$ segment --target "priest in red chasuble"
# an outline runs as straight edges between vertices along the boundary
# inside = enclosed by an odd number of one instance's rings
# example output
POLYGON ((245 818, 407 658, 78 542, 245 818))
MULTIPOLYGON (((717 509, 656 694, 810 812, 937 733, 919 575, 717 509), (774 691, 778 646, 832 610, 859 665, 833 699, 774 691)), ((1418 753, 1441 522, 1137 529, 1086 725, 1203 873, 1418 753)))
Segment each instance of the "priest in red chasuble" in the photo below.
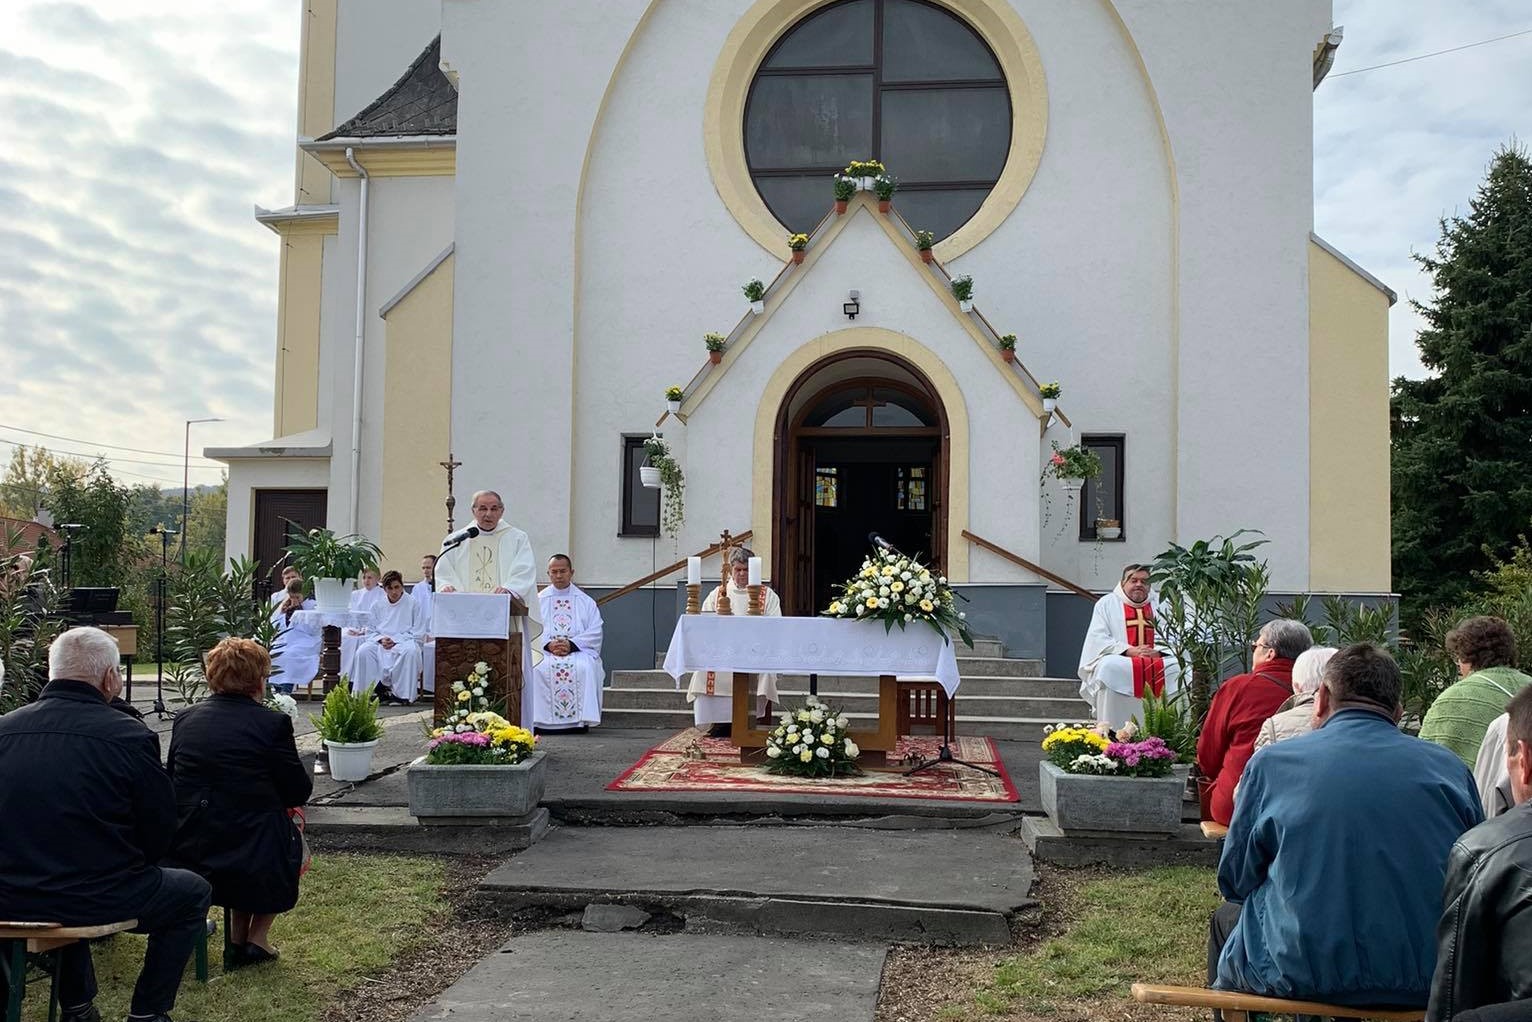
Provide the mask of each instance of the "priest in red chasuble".
POLYGON ((1125 567, 1118 587, 1097 601, 1078 665, 1082 697, 1092 705, 1097 721, 1117 730, 1131 718, 1142 717, 1141 701, 1146 691, 1163 696, 1178 689, 1179 665, 1156 642, 1156 606, 1160 603, 1149 587, 1149 567, 1132 563, 1125 567))

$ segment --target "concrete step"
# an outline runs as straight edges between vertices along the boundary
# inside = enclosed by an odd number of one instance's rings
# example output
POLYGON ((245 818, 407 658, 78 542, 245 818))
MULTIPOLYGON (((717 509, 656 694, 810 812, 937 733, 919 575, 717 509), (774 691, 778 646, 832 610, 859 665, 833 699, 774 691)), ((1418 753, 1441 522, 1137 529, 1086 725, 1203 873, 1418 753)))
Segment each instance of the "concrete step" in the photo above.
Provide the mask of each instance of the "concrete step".
MULTIPOLYGON (((959 697, 971 695, 1018 695, 1035 697, 1068 698, 1078 696, 1079 682, 1075 679, 973 674, 962 674, 959 697)), ((653 689, 674 687, 675 681, 662 670, 649 671, 613 671, 609 679, 608 692, 621 689, 653 689)), ((842 693, 876 691, 876 679, 856 676, 820 675, 818 679, 818 691, 824 698, 833 698, 842 693)), ((778 690, 808 691, 808 676, 801 674, 778 675, 778 690)))
MULTIPOLYGON (((1088 704, 1077 697, 1054 698, 1007 694, 1001 695, 980 695, 961 690, 958 699, 960 713, 993 718, 1047 718, 1057 721, 1074 720, 1088 712, 1088 704)), ((629 709, 686 709, 685 692, 672 687, 612 689, 605 693, 602 706, 605 711, 629 709)), ((874 689, 858 692, 845 692, 832 695, 821 693, 824 699, 836 708, 849 713, 876 714, 878 695, 874 689)), ((808 691, 779 688, 782 703, 787 706, 798 706, 805 700, 808 691)))
POLYGON ((964 655, 958 655, 956 659, 960 676, 974 675, 995 676, 1026 677, 1031 678, 1043 676, 1044 664, 1042 660, 1001 657, 983 657, 964 655))
MULTIPOLYGON (((1060 722, 1057 716, 1021 717, 997 717, 965 712, 965 705, 960 700, 955 733, 964 736, 979 736, 1040 745, 1044 726, 1060 722)), ((602 712, 602 727, 645 729, 674 732, 693 726, 694 717, 690 707, 681 702, 678 708, 628 708, 605 706, 602 712)), ((847 711, 857 729, 871 729, 876 719, 876 712, 847 711)), ((1080 714, 1064 716, 1066 720, 1077 719, 1080 714)))

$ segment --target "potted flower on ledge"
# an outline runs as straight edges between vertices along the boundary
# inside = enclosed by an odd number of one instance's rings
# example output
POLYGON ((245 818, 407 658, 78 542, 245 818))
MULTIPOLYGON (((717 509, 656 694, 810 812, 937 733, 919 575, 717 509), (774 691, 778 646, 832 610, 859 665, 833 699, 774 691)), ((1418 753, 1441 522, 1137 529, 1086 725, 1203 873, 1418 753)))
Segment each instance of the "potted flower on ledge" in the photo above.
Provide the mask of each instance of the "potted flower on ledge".
POLYGON ((1119 520, 1107 518, 1097 518, 1095 521, 1096 535, 1099 540, 1116 540, 1120 538, 1122 533, 1119 520))
POLYGON ((1150 736, 1136 742, 1138 727, 1130 721, 1113 734, 1100 724, 1049 725, 1041 746, 1045 757, 1039 764, 1041 799, 1047 815, 1061 831, 1119 831, 1172 834, 1180 829, 1185 777, 1175 770, 1179 754, 1160 737, 1150 736))
POLYGON ((962 275, 952 280, 950 286, 951 294, 957 301, 961 312, 968 313, 973 310, 973 278, 969 275, 962 275))
POLYGON ((792 254, 792 260, 794 264, 801 264, 804 260, 806 248, 809 242, 809 235, 802 233, 794 233, 789 236, 788 244, 792 254))
POLYGON ((897 179, 885 173, 877 177, 874 182, 874 190, 878 200, 878 211, 885 214, 890 211, 893 196, 898 186, 897 179))
POLYGON ((1052 455, 1049 462, 1049 469, 1055 477, 1061 481, 1066 489, 1077 490, 1081 487, 1086 479, 1098 477, 1102 470, 1102 464, 1098 454, 1080 444, 1062 448, 1054 441, 1052 455))
POLYGON ((1002 356, 1007 363, 1011 363, 1015 361, 1015 352, 1017 341, 1017 336, 1011 332, 1000 337, 998 342, 998 346, 1002 356))
POLYGON ((350 594, 362 569, 377 570, 381 552, 377 545, 358 535, 339 537, 330 529, 314 528, 293 538, 286 548, 287 563, 313 584, 317 608, 328 611, 348 610, 350 594))
POLYGON ((916 230, 915 235, 915 241, 917 249, 920 253, 923 262, 930 264, 934 258, 932 250, 934 243, 934 233, 928 230, 916 230))
POLYGON ((721 362, 721 358, 726 346, 727 340, 723 335, 716 333, 705 333, 704 340, 710 363, 716 365, 721 362))
POLYGON ((680 413, 681 405, 684 395, 682 388, 678 386, 673 385, 666 388, 665 393, 665 398, 668 412, 672 414, 680 413))
POLYGON ((836 175, 833 183, 834 207, 838 216, 846 213, 849 201, 858 189, 858 183, 853 179, 844 175, 836 175))
POLYGON ((758 279, 752 279, 743 286, 742 290, 749 303, 752 314, 759 315, 764 313, 764 297, 766 289, 764 283, 758 279))
POLYGON ((370 692, 358 695, 352 693, 348 678, 342 677, 341 681, 325 698, 321 714, 310 718, 329 752, 329 771, 334 780, 351 782, 364 781, 369 777, 373 751, 382 735, 382 728, 377 720, 378 698, 370 692))
POLYGON ((876 179, 886 173, 886 168, 880 161, 874 160, 853 161, 842 171, 843 176, 854 179, 861 191, 870 191, 874 189, 876 179))
POLYGON ((1058 398, 1061 394, 1061 385, 1056 381, 1039 385, 1039 391, 1044 411, 1050 415, 1056 410, 1058 398))

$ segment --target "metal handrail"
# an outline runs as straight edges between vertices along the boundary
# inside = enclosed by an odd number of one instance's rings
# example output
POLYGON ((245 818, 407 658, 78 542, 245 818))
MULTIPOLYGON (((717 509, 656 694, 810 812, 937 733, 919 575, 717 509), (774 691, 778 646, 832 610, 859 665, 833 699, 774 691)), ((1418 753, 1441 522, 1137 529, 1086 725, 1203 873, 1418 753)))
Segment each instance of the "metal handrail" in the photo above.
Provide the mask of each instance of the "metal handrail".
POLYGON ((1010 561, 1068 590, 1075 595, 1095 602, 1099 597, 1087 589, 1044 568, 998 545, 964 529, 960 535, 977 545, 1010 561))

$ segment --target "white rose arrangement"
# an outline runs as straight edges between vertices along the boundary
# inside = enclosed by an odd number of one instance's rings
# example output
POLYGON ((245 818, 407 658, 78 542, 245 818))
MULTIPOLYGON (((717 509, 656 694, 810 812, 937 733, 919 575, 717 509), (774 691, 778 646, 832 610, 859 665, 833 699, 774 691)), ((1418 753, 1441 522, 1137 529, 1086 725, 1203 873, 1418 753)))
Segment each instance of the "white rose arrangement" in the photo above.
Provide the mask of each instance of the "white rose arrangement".
POLYGON ((837 588, 836 594, 823 614, 839 618, 881 620, 887 632, 896 625, 902 629, 912 622, 924 621, 947 641, 955 634, 971 647, 974 641, 966 623, 966 614, 957 609, 955 595, 946 577, 921 564, 919 560, 889 551, 875 551, 866 558, 857 574, 837 588))
POLYGON ((766 740, 766 768, 769 772, 810 777, 835 777, 861 773, 855 762, 861 750, 849 736, 847 717, 819 701, 816 696, 810 695, 802 709, 783 713, 766 740))

